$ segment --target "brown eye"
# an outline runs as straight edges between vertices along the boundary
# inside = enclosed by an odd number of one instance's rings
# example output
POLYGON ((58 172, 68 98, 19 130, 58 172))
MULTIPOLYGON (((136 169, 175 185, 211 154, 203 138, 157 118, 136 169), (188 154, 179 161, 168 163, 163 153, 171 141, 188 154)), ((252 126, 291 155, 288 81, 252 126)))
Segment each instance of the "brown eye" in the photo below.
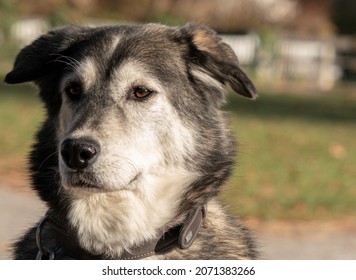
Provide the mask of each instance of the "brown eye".
POLYGON ((82 93, 82 88, 79 84, 75 83, 72 83, 67 86, 66 86, 64 90, 66 94, 70 99, 75 100, 79 99, 82 93))
POLYGON ((145 87, 141 86, 137 87, 135 87, 133 93, 135 97, 135 98, 140 99, 144 99, 150 96, 153 92, 153 91, 145 87))

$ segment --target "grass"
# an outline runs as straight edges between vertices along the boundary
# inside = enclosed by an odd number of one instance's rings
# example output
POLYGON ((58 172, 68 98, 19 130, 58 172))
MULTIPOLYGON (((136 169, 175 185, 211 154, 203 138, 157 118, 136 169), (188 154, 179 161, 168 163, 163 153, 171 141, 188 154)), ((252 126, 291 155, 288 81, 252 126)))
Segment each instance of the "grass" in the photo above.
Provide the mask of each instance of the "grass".
POLYGON ((232 124, 239 140, 240 152, 238 156, 234 175, 227 185, 226 191, 222 196, 225 201, 232 206, 232 210, 243 216, 253 216, 262 219, 324 219, 356 214, 356 148, 355 144, 356 134, 356 104, 355 99, 343 95, 311 96, 262 95, 256 102, 249 102, 233 96, 228 108, 232 116, 232 124))
POLYGON ((15 162, 20 158, 24 158, 31 144, 33 136, 42 119, 42 107, 39 102, 34 88, 32 87, 22 85, 18 86, 6 86, 0 84, 0 147, 1 153, 0 162, 0 166, 6 165, 7 161, 15 162))
MULTIPOLYGON (((230 205, 230 210, 244 217, 254 217, 265 220, 286 219, 316 219, 337 218, 356 214, 356 99, 340 94, 321 96, 294 96, 266 94, 262 93, 257 101, 252 102, 232 94, 227 108, 230 113, 231 124, 239 143, 239 152, 234 173, 221 196, 225 203, 230 205)), ((43 113, 34 89, 27 86, 11 86, 0 85, 0 148, 1 152, 0 166, 12 164, 18 159, 24 159, 34 133, 42 118, 43 113)))

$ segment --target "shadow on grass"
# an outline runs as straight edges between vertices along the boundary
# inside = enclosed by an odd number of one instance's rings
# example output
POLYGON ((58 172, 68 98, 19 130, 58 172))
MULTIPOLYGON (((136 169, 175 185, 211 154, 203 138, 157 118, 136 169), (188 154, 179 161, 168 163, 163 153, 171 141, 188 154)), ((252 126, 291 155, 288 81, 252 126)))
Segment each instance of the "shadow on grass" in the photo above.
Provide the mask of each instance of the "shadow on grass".
POLYGON ((263 118, 298 118, 307 120, 311 120, 333 122, 356 122, 356 99, 352 97, 332 95, 318 96, 277 95, 271 94, 260 94, 256 101, 251 101, 240 97, 233 93, 229 93, 229 102, 226 108, 231 112, 238 115, 251 115, 263 118))

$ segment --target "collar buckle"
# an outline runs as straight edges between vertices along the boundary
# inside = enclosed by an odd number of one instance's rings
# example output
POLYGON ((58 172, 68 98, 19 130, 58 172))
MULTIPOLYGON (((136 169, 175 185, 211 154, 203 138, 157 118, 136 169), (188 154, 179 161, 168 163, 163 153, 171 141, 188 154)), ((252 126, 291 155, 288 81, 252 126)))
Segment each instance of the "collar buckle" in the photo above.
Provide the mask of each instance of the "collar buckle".
POLYGON ((178 247, 181 249, 186 249, 190 247, 196 238, 205 218, 207 209, 206 205, 202 205, 204 206, 198 206, 195 210, 190 212, 188 217, 184 224, 182 225, 179 236, 178 243, 178 247))

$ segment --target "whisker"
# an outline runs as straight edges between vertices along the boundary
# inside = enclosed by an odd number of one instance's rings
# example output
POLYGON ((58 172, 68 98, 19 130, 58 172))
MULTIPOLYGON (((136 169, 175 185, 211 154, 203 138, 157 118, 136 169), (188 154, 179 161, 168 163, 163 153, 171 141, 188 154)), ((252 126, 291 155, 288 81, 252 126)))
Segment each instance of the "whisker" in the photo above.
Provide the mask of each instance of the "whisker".
POLYGON ((44 159, 38 168, 39 171, 41 168, 48 159, 53 156, 57 154, 59 152, 57 151, 54 152, 44 159))
POLYGON ((54 62, 54 63, 58 62, 63 63, 75 70, 81 73, 80 67, 80 62, 74 58, 72 57, 62 55, 58 54, 52 54, 52 56, 56 56, 56 58, 49 62, 54 62))

